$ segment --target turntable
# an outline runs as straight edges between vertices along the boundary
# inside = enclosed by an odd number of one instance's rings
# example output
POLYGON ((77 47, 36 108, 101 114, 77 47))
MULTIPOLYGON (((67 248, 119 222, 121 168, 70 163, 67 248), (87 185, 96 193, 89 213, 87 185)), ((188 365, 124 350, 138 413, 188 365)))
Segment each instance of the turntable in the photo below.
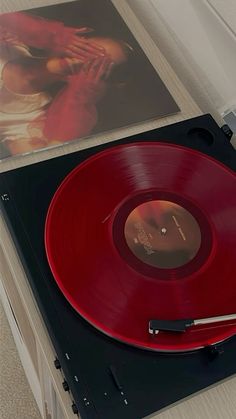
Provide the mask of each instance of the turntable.
POLYGON ((217 125, 209 114, 196 118, 99 146, 1 174, 0 187, 2 210, 27 274, 29 282, 43 317, 57 355, 55 366, 61 368, 73 398, 73 411, 83 418, 118 418, 137 419, 156 412, 235 373, 236 325, 235 245, 236 227, 234 214, 236 206, 235 185, 236 154, 226 135, 217 125))

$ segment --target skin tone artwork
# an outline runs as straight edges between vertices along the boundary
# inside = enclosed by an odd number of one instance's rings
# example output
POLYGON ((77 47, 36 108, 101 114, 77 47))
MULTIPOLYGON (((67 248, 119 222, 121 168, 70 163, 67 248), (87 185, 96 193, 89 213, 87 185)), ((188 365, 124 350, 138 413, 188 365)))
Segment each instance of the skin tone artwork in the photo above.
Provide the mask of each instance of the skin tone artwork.
POLYGON ((28 47, 39 48, 45 52, 43 57, 35 56, 28 54, 8 60, 2 68, 2 82, 4 87, 13 94, 12 101, 16 98, 38 95, 48 90, 57 83, 61 83, 61 87, 43 111, 34 119, 30 121, 27 127, 27 136, 16 139, 6 139, 5 145, 12 155, 27 152, 89 135, 97 122, 97 112, 96 105, 106 93, 109 85, 109 78, 114 68, 125 64, 128 59, 127 47, 123 41, 118 41, 110 38, 91 36, 92 28, 75 28, 67 27, 58 22, 47 21, 20 12, 0 15, 0 42, 7 47, 21 43, 28 47))

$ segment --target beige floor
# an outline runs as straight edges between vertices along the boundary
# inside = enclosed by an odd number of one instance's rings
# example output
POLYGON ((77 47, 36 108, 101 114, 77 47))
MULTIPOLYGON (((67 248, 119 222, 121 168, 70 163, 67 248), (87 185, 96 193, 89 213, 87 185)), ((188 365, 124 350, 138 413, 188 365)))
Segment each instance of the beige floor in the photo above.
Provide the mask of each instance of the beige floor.
POLYGON ((30 389, 18 356, 15 345, 8 322, 1 303, 0 301, 0 419, 41 419, 37 406, 30 389))

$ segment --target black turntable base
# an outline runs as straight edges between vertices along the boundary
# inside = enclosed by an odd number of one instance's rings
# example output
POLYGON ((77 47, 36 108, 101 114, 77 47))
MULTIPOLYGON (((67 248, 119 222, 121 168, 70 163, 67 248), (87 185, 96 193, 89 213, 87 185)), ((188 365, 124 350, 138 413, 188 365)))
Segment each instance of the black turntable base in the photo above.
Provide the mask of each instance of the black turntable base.
POLYGON ((53 343, 57 357, 55 366, 62 369, 74 401, 73 410, 81 415, 82 419, 98 418, 105 419, 139 419, 158 411, 235 373, 236 335, 215 345, 208 345, 198 350, 176 353, 164 353, 138 348, 116 340, 94 327, 78 314, 61 292, 54 279, 47 260, 44 240, 45 220, 50 203, 58 187, 67 175, 82 162, 100 151, 122 144, 150 141, 175 144, 199 151, 221 162, 232 171, 236 171, 236 159, 235 152, 229 140, 209 115, 200 117, 117 141, 1 174, 0 179, 0 195, 9 198, 1 200, 4 215, 25 269, 29 281, 53 343))

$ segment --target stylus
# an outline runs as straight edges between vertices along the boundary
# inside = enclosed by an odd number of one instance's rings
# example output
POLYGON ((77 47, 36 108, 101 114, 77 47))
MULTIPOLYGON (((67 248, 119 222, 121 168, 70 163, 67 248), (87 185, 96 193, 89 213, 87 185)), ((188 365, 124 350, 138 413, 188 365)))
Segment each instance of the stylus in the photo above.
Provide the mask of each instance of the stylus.
POLYGON ((236 314, 228 314, 230 315, 225 315, 207 318, 198 319, 194 320, 190 319, 170 320, 150 320, 149 323, 149 333, 152 334, 158 334, 160 330, 161 331, 172 332, 185 332, 188 327, 194 326, 213 323, 224 322, 232 320, 236 320, 236 314))

